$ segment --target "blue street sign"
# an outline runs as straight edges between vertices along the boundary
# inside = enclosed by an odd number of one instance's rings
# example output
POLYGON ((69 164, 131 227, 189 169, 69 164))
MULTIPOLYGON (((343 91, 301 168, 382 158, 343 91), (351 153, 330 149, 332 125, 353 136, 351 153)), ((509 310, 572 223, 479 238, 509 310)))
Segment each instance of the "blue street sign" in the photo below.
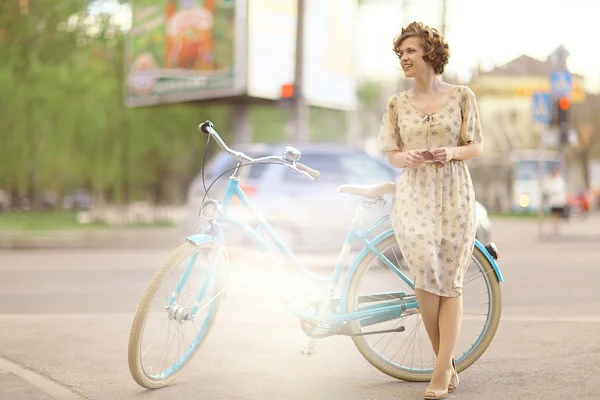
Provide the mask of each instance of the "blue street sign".
POLYGON ((572 77, 571 73, 567 71, 553 71, 550 76, 551 90, 551 94, 556 97, 570 97, 572 93, 572 88, 573 84, 572 77))
POLYGON ((551 112, 551 93, 546 93, 537 92, 533 93, 532 102, 532 118, 536 123, 547 124, 550 122, 551 112))

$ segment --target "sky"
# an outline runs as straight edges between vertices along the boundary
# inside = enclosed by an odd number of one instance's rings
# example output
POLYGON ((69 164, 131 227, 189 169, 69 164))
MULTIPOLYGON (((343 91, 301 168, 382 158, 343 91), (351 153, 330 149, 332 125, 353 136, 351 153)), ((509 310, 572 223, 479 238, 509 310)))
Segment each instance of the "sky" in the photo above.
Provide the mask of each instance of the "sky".
MULTIPOLYGON (((585 76, 587 90, 600 93, 600 52, 597 44, 599 31, 593 28, 600 23, 600 0, 447 0, 446 36, 451 52, 451 58, 446 70, 464 80, 468 80, 472 71, 478 64, 486 71, 497 65, 501 65, 523 54, 542 60, 561 44, 571 53, 568 61, 569 71, 585 76)), ((396 57, 391 49, 392 40, 406 24, 413 21, 419 21, 441 30, 442 12, 442 0, 365 0, 357 21, 356 37, 357 67, 361 77, 393 79, 401 74, 396 57)), ((113 0, 97 1, 93 7, 97 10, 116 11, 118 6, 113 0)), ((126 10, 120 17, 130 18, 126 10)))
MULTIPOLYGON (((484 70, 503 64, 523 54, 542 60, 561 44, 571 53, 567 64, 570 71, 585 76, 587 90, 600 92, 600 53, 597 49, 598 30, 593 28, 600 22, 600 3, 596 0, 504 0, 496 2, 489 0, 447 0, 446 37, 452 54, 446 71, 468 80, 473 68, 479 63, 484 70)), ((369 76, 393 76, 401 73, 398 67, 397 59, 391 50, 391 44, 395 35, 409 22, 420 21, 433 27, 441 28, 442 14, 442 0, 368 0, 359 16, 358 47, 361 51, 359 66, 360 73, 369 76), (406 6, 406 14, 402 13, 406 6)))

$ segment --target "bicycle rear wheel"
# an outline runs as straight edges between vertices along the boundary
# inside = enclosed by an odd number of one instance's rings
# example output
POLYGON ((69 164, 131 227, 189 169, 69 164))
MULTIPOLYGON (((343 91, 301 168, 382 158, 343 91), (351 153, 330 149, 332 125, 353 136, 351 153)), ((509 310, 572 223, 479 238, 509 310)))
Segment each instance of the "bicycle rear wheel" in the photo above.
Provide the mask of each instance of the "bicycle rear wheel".
MULTIPOLYGON (((381 371, 393 377, 408 381, 430 381, 435 363, 435 356, 418 309, 405 311, 395 319, 362 327, 361 321, 350 321, 349 326, 352 333, 366 333, 366 335, 352 337, 357 348, 366 360, 381 371), (368 332, 398 328, 404 325, 405 331, 369 335, 368 332)), ((490 344, 497 330, 501 313, 501 288, 491 264, 479 249, 475 248, 472 257, 472 261, 464 276, 463 298, 464 310, 461 331, 455 353, 457 371, 462 371, 469 367, 483 354, 490 344)), ((349 285, 347 301, 347 312, 354 312, 360 308, 358 298, 362 295, 376 296, 377 302, 368 304, 383 304, 395 299, 389 294, 403 292, 408 296, 405 301, 416 301, 414 290, 394 272, 373 252, 369 252, 360 263, 352 277, 349 285)), ((394 235, 390 235, 375 247, 408 278, 412 280, 412 275, 403 259, 394 235)))
POLYGON ((170 383, 181 373, 184 366, 188 364, 207 336, 212 326, 226 287, 228 258, 224 248, 214 243, 209 243, 198 246, 187 241, 175 251, 157 271, 150 282, 143 296, 132 324, 129 342, 128 358, 131 375, 140 386, 150 389, 160 388, 170 383))

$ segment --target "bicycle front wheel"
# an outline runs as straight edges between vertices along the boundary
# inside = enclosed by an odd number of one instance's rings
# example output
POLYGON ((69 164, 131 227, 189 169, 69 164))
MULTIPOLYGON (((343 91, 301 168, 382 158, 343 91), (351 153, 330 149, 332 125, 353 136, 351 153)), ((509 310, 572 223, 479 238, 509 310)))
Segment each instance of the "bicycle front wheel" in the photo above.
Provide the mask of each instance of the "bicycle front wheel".
POLYGON ((155 389, 167 385, 181 373, 184 366, 188 364, 209 333, 225 291, 227 282, 227 255, 224 248, 214 243, 209 243, 198 246, 187 241, 172 254, 154 275, 145 292, 133 321, 130 335, 128 357, 130 372, 135 381, 144 388, 155 389))
MULTIPOLYGON (((352 338, 357 348, 366 360, 381 371, 393 377, 408 381, 430 381, 435 363, 435 355, 418 309, 412 309, 404 312, 396 318, 373 324, 358 320, 349 322, 350 332, 362 334, 352 338), (402 332, 374 333, 369 332, 397 329, 402 326, 406 329, 402 332)), ((501 312, 501 288, 491 264, 478 248, 474 248, 471 262, 465 274, 463 292, 463 304, 464 308, 461 331, 455 351, 456 367, 459 373, 472 365, 485 351, 491 343, 499 323, 501 312)), ((373 252, 369 252, 361 261, 351 279, 349 286, 347 300, 347 312, 353 312, 360 309, 359 296, 369 295, 370 301, 366 307, 371 307, 391 301, 398 301, 398 293, 403 292, 406 296, 403 301, 416 301, 414 290, 403 280, 373 252)), ((412 277, 393 234, 378 244, 376 248, 399 270, 410 280, 412 277)))

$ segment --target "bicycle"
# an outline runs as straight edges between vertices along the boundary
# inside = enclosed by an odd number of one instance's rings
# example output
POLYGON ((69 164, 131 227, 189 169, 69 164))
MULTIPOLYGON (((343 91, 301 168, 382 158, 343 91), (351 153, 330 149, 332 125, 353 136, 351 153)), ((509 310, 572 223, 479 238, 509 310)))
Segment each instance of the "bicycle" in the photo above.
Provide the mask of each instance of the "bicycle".
MULTIPOLYGON (((211 226, 188 238, 159 268, 148 285, 133 320, 129 341, 128 360, 131 375, 140 386, 151 389, 163 387, 175 379, 192 358, 209 333, 227 289, 229 263, 222 226, 227 223, 242 229, 261 251, 271 255, 273 250, 263 235, 270 239, 298 273, 314 282, 324 284, 327 290, 322 299, 311 302, 306 308, 297 307, 284 298, 289 309, 299 318, 302 329, 309 338, 301 353, 310 356, 315 354, 315 340, 337 335, 351 336, 357 349, 369 363, 390 376, 407 381, 429 381, 432 374, 435 358, 422 323, 410 273, 402 257, 392 229, 377 234, 373 232, 390 218, 385 216, 365 227, 363 222, 366 212, 373 207, 382 208, 385 203, 384 195, 393 192, 395 183, 385 182, 370 186, 341 185, 338 192, 362 197, 331 276, 320 276, 310 271, 300 263, 271 226, 256 210, 240 186, 240 169, 247 165, 264 162, 276 162, 311 179, 319 179, 319 172, 300 163, 301 152, 292 147, 285 147, 282 156, 270 156, 254 159, 231 149, 225 144, 209 120, 199 125, 200 131, 208 135, 207 146, 213 137, 222 149, 237 158, 237 163, 227 185, 223 201, 206 198, 211 186, 207 189, 200 212, 211 226), (258 221, 258 229, 227 213, 234 198, 240 201, 258 221), (160 329, 155 336, 150 326, 153 307, 161 320, 160 329), (350 264, 349 255, 355 240, 364 246, 350 264), (159 348, 155 355, 149 349, 160 340, 165 344, 165 352, 159 348), (163 331, 165 326, 175 329, 175 336, 163 331), (340 296, 335 296, 337 284, 341 284, 340 296), (170 356, 171 347, 177 347, 177 354, 170 356), (413 338, 412 344, 407 344, 408 338, 413 338), (182 271, 176 269, 181 263, 182 271)), ((463 371, 479 359, 489 346, 497 330, 501 313, 501 283, 503 278, 497 262, 499 249, 492 243, 486 246, 476 240, 470 265, 464 279, 464 317, 455 359, 457 371, 463 371)))

